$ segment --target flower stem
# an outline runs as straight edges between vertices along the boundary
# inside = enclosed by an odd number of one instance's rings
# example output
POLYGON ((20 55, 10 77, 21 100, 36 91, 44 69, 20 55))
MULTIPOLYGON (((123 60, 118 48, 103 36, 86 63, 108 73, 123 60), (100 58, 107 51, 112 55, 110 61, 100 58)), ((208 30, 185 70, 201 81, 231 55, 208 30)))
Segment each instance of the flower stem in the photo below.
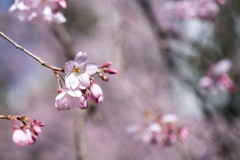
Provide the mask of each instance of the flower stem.
POLYGON ((53 71, 57 71, 64 72, 64 69, 62 68, 55 67, 48 64, 39 57, 35 55, 21 46, 15 42, 10 38, 4 34, 4 33, 0 31, 0 36, 1 36, 11 43, 12 44, 17 48, 21 50, 31 57, 35 59, 37 61, 42 65, 45 67, 52 69, 53 71))

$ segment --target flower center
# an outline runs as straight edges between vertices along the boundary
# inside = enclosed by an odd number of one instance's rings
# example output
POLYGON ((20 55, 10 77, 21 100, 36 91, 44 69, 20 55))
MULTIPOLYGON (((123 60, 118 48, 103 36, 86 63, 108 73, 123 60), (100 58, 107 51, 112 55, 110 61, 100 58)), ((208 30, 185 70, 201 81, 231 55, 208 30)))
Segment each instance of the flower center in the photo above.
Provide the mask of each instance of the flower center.
POLYGON ((74 68, 73 72, 77 75, 80 75, 84 73, 85 71, 84 72, 84 68, 85 67, 82 66, 74 68))
POLYGON ((73 97, 68 94, 67 94, 64 96, 71 100, 71 98, 73 97))

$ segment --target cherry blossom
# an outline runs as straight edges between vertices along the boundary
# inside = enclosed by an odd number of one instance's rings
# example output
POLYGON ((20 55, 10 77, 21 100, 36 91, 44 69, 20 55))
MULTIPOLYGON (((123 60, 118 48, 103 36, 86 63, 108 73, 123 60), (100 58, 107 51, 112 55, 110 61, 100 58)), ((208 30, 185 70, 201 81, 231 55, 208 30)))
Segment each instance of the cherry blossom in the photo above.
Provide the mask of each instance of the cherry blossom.
POLYGON ((80 97, 82 96, 82 92, 80 90, 66 89, 64 90, 59 94, 58 95, 56 98, 55 104, 56 108, 60 111, 72 109, 79 107, 80 107, 80 97))
POLYGON ((184 127, 178 125, 177 122, 177 116, 173 114, 169 114, 159 115, 152 112, 146 112, 144 116, 144 120, 145 119, 143 123, 135 125, 133 125, 127 128, 127 133, 129 133, 135 140, 139 140, 146 144, 154 143, 161 147, 165 146, 169 146, 173 144, 178 140, 182 141, 186 139, 189 135, 189 131, 184 127))
POLYGON ((192 18, 198 18, 204 20, 212 20, 219 11, 220 9, 219 4, 223 5, 227 4, 225 0, 220 0, 216 1, 212 0, 193 0, 195 1, 189 0, 180 0, 182 1, 171 2, 167 2, 168 6, 170 6, 171 9, 175 11, 175 12, 181 19, 192 18))
POLYGON ((219 90, 223 90, 227 92, 232 93, 234 90, 234 84, 233 82, 227 73, 230 69, 232 64, 230 63, 232 62, 226 59, 222 59, 224 60, 221 60, 217 63, 211 66, 207 74, 202 77, 199 81, 199 85, 203 91, 209 92, 212 94, 218 93, 216 92, 219 90))
POLYGON ((93 62, 87 62, 87 53, 79 52, 76 56, 74 60, 75 61, 68 61, 65 65, 65 71, 67 75, 65 78, 67 88, 68 88, 77 89, 75 88, 85 89, 89 87, 90 85, 90 81, 89 76, 90 76, 96 73, 98 70, 97 64, 93 62))
POLYGON ((26 133, 25 133, 21 130, 16 127, 15 126, 14 131, 12 137, 13 142, 18 145, 20 146, 24 146, 28 144, 28 139, 26 133))
POLYGON ((63 14, 57 11, 58 5, 65 9, 67 6, 65 0, 19 0, 15 0, 15 3, 10 7, 9 11, 10 15, 14 18, 16 18, 23 22, 28 21, 47 22, 65 23, 66 21, 66 19, 63 14))

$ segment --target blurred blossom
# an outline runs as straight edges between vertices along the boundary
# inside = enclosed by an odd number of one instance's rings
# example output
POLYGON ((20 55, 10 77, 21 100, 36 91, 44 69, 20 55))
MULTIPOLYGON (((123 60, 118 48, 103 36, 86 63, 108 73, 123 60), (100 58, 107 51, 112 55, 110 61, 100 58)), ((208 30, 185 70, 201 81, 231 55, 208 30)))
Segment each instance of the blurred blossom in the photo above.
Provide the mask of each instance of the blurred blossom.
POLYGON ((173 114, 166 114, 162 116, 162 121, 165 123, 173 123, 177 122, 177 116, 173 114))
POLYGON ((9 12, 12 17, 15 18, 16 18, 23 22, 28 21, 44 22, 48 22, 65 23, 66 21, 66 19, 62 13, 58 12, 58 5, 65 9, 67 6, 65 0, 33 0, 35 1, 29 0, 15 0, 15 3, 9 8, 9 12))
POLYGON ((133 125, 128 127, 126 131, 129 134, 136 140, 139 140, 147 144, 154 143, 158 144, 160 146, 169 146, 175 143, 178 139, 182 141, 186 139, 189 134, 188 130, 187 129, 176 124, 177 122, 177 116, 173 114, 159 115, 155 114, 149 115, 149 114, 150 113, 143 115, 148 117, 144 117, 145 121, 147 118, 147 121, 142 123, 138 125, 133 125))
POLYGON ((234 89, 234 84, 232 80, 227 73, 230 69, 232 65, 231 61, 224 59, 215 64, 211 66, 207 74, 208 75, 203 76, 199 81, 199 85, 203 91, 209 92, 213 94, 217 93, 218 90, 223 90, 229 93, 232 93, 234 89))
POLYGON ((181 0, 183 1, 167 2, 167 3, 174 12, 182 19, 193 18, 199 18, 203 20, 212 20, 216 15, 219 12, 220 8, 218 4, 219 3, 223 5, 227 3, 226 2, 225 0, 217 0, 219 1, 211 0, 181 0))

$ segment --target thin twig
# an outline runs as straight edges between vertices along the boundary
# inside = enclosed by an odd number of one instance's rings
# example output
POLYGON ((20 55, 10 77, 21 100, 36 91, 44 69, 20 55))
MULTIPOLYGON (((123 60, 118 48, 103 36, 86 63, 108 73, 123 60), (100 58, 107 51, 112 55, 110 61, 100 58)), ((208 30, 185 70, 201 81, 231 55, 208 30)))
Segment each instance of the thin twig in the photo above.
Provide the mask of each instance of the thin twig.
POLYGON ((30 119, 27 117, 29 116, 18 115, 20 116, 9 115, 5 116, 7 115, 0 115, 0 119, 4 119, 11 120, 15 119, 23 121, 22 120, 30 119))
POLYGON ((62 68, 55 67, 48 64, 39 57, 35 55, 21 46, 15 42, 10 38, 7 36, 2 32, 0 32, 0 35, 12 44, 17 48, 21 50, 31 57, 35 59, 37 61, 42 65, 45 67, 52 69, 53 71, 57 71, 64 72, 64 69, 62 68))

